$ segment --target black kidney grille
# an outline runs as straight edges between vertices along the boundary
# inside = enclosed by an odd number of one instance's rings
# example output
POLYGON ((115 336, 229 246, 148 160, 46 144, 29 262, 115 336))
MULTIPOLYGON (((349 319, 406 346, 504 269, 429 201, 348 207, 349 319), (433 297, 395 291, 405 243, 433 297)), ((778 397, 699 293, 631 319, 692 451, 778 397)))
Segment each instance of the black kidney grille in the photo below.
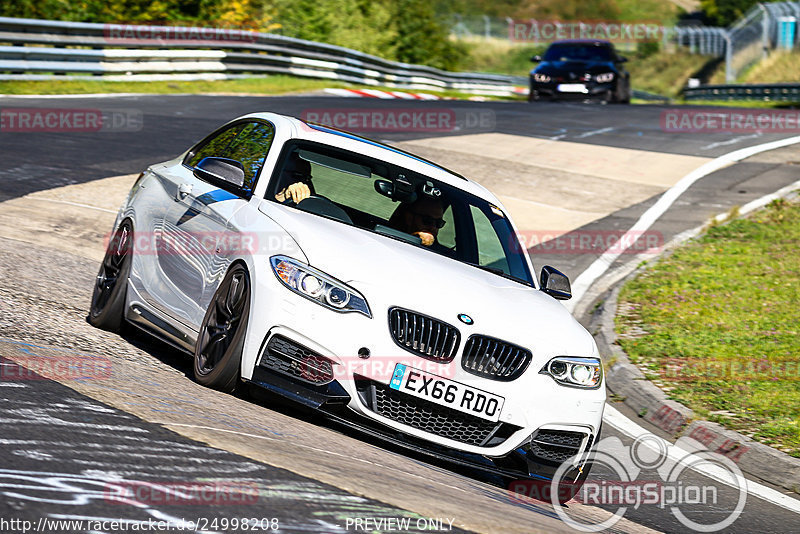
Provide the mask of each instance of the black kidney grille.
MULTIPOLYGON (((581 452, 581 447, 585 434, 578 432, 554 430, 543 429, 538 431, 533 437, 529 445, 532 454, 537 457, 544 460, 555 463, 561 463, 581 452)), ((591 444, 587 444, 587 449, 590 445, 591 444)))
POLYGON ((394 341, 401 347, 411 352, 431 360, 443 362, 449 362, 453 360, 457 351, 460 338, 459 331, 454 327, 446 323, 418 313, 400 308, 392 308, 389 312, 389 326, 394 341))
POLYGON ((462 368, 469 373, 483 377, 503 381, 514 380, 522 374, 530 363, 532 356, 530 351, 510 343, 486 336, 474 335, 467 340, 462 358, 462 368))
POLYGON ((280 335, 274 335, 269 341, 262 354, 259 366, 291 376, 304 382, 320 385, 329 383, 334 379, 333 365, 332 361, 280 335))

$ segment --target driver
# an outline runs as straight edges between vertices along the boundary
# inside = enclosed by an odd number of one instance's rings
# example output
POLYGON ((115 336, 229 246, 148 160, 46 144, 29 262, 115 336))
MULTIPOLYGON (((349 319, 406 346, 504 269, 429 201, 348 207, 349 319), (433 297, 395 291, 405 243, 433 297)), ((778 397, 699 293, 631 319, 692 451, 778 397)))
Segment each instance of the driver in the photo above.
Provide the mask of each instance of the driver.
POLYGON ((425 196, 421 196, 412 203, 401 203, 389 219, 389 226, 420 238, 424 246, 432 246, 436 241, 439 231, 445 224, 443 217, 445 209, 442 201, 436 198, 425 196))
POLYGON ((275 196, 277 202, 283 202, 290 198, 296 204, 312 195, 311 184, 311 166, 309 162, 299 157, 297 153, 293 153, 283 170, 281 176, 280 184, 289 184, 279 191, 275 196))

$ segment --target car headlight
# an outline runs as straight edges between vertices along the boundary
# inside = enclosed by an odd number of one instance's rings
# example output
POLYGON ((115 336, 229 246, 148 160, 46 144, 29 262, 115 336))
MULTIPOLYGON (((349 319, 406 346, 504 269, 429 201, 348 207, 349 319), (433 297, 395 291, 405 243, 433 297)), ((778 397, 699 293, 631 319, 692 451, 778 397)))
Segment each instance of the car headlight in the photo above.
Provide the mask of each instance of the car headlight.
POLYGON ((545 74, 539 73, 534 73, 533 75, 534 81, 539 82, 545 83, 550 82, 551 78, 551 77, 545 74))
POLYGON ((567 386, 589 389, 593 389, 599 387, 602 381, 602 372, 601 363, 598 358, 590 358, 561 356, 552 359, 540 370, 540 374, 547 374, 560 384, 567 386))
POLYGON ((291 258, 279 255, 269 258, 274 273, 285 286, 302 296, 332 310, 340 312, 357 312, 372 317, 369 307, 364 297, 354 289, 330 276, 320 271, 291 258))
POLYGON ((614 73, 608 72, 610 73, 604 73, 596 75, 596 81, 599 83, 605 83, 613 81, 614 77, 614 73))

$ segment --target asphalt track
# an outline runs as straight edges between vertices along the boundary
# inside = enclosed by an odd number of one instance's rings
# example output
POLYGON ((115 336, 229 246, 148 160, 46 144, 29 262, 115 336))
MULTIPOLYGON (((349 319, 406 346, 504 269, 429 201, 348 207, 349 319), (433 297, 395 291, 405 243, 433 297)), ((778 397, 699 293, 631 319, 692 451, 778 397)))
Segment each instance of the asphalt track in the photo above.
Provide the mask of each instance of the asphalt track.
MULTIPOLYGON (((92 383, 77 380, 64 386, 48 380, 3 380, 2 459, 0 466, 0 517, 126 517, 136 522, 163 513, 163 507, 120 507, 108 500, 109 473, 130 480, 166 483, 204 480, 243 481, 258 489, 260 516, 278 517, 282 532, 354 531, 347 518, 450 517, 456 526, 479 531, 511 531, 491 518, 500 513, 521 532, 567 530, 548 504, 517 501, 475 473, 454 472, 416 456, 375 446, 369 440, 268 402, 223 396, 202 389, 188 379, 186 362, 166 348, 137 339, 87 340, 77 323, 65 324, 57 337, 43 334, 25 318, 65 305, 69 315, 76 315, 96 269, 85 253, 76 257, 43 244, 19 247, 7 218, 0 243, 4 252, 3 310, 13 316, 0 322, 1 353, 11 359, 21 351, 98 350, 109 344, 137 353, 139 358, 113 358, 115 380, 92 383), (67 500, 81 503, 78 512, 54 498, 65 484, 75 489, 67 500), (42 288, 52 272, 64 287, 42 288), (436 507, 436 498, 455 500, 463 500, 436 507), (89 485, 103 489, 81 497, 89 485), (253 452, 253 439, 267 444, 253 452), (13 482, 28 480, 23 492, 13 482), (8 276, 23 280, 23 285, 10 282, 8 276), (147 359, 147 373, 137 372, 147 359)), ((46 99, 0 99, 0 106, 115 110, 141 117, 141 130, 128 132, 64 133, 0 133, 0 202, 19 198, 32 193, 141 171, 147 164, 171 158, 216 126, 239 115, 259 109, 297 115, 312 109, 407 109, 411 106, 450 110, 465 121, 460 130, 443 132, 384 132, 370 135, 452 160, 443 162, 471 177, 474 156, 493 163, 503 147, 487 145, 482 152, 458 156, 471 137, 498 133, 526 148, 531 141, 553 142, 538 146, 542 153, 573 143, 584 145, 587 155, 596 149, 625 149, 679 157, 712 158, 742 147, 778 139, 787 135, 681 134, 663 132, 660 120, 665 107, 455 102, 416 103, 313 97, 261 98, 257 97, 149 96, 141 97, 46 99), (470 126, 468 117, 482 114, 492 122, 470 126)), ((798 151, 788 148, 752 158, 709 175, 690 188, 654 226, 664 242, 722 212, 797 181, 798 151)), ((792 532, 800 522, 796 513, 749 495, 743 513, 726 532, 792 532)), ((657 199, 657 193, 577 227, 549 225, 563 233, 626 230, 657 199)), ((665 507, 644 506, 628 510, 616 531, 686 531, 665 507)), ((545 243, 533 251, 537 267, 550 262, 574 278, 598 256, 596 251, 555 251, 545 243)), ((231 507, 203 507, 204 514, 185 502, 168 506, 170 518, 199 516, 234 517, 231 507)), ((723 486, 717 507, 699 506, 687 512, 699 521, 728 513, 736 494, 723 486)), ((594 508, 571 504, 572 512, 585 520, 607 518, 594 508)), ((606 424, 603 437, 617 436, 625 447, 633 440, 606 424)), ((559 198, 566 202, 583 193, 566 189, 559 198)), ((612 163, 594 155, 598 173, 612 163)), ((695 474, 688 479, 700 486, 713 483, 695 474)), ((15 369, 13 361, 4 361, 3 371, 15 369)), ((623 256, 613 267, 620 267, 632 258, 623 256)))

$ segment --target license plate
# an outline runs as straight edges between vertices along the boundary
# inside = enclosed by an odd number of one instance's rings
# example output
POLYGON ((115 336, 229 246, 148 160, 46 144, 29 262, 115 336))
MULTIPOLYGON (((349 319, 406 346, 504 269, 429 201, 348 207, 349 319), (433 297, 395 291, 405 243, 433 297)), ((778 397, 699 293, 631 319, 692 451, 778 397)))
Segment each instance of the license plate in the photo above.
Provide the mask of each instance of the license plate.
POLYGON ((505 398, 457 382, 410 367, 404 364, 397 364, 390 383, 391 388, 404 393, 484 419, 496 422, 499 418, 505 398))
POLYGON ((558 91, 564 92, 577 93, 588 93, 587 87, 583 84, 559 84, 557 87, 558 91))

